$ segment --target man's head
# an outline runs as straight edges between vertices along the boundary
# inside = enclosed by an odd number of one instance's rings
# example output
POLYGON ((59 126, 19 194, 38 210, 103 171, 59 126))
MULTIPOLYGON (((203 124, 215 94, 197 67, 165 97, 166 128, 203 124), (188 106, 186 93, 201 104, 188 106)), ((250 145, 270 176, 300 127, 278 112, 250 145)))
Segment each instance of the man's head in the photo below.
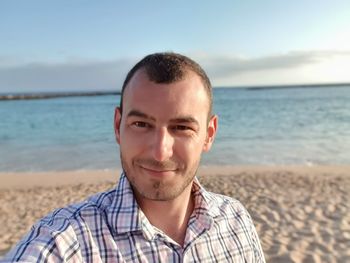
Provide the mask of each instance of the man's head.
POLYGON ((209 79, 205 72, 201 67, 201 66, 191 59, 187 57, 180 54, 167 52, 169 53, 157 53, 149 55, 145 57, 136 64, 128 73, 122 87, 121 94, 120 106, 121 112, 123 109, 123 104, 124 92, 129 82, 137 71, 143 70, 151 81, 157 83, 161 83, 168 84, 176 82, 185 78, 189 73, 193 73, 199 76, 207 93, 209 101, 208 118, 210 118, 212 114, 212 87, 209 79))
POLYGON ((211 116, 211 88, 209 80, 200 66, 188 58, 177 54, 167 53, 149 55, 142 60, 129 72, 123 86, 123 90, 121 107, 116 109, 114 122, 116 139, 120 146, 121 159, 123 168, 133 188, 136 198, 140 201, 147 199, 161 201, 174 199, 186 192, 189 193, 202 153, 210 149, 216 133, 217 125, 217 116, 211 116))

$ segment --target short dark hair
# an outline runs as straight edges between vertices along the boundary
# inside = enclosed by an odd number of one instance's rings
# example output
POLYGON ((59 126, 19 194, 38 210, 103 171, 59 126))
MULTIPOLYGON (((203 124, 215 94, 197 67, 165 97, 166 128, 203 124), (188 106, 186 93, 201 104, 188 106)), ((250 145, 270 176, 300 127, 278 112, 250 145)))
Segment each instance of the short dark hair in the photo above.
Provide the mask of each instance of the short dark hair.
POLYGON ((165 52, 163 53, 157 53, 151 54, 145 57, 141 60, 129 71, 123 84, 121 92, 120 109, 122 111, 123 104, 123 100, 124 92, 128 84, 137 71, 143 69, 148 77, 150 81, 157 83, 173 83, 182 80, 186 77, 189 72, 192 72, 199 76, 204 86, 208 96, 209 102, 209 109, 208 114, 210 118, 212 114, 212 106, 213 102, 212 95, 212 87, 209 79, 207 75, 200 65, 191 59, 183 55, 171 52, 165 52))

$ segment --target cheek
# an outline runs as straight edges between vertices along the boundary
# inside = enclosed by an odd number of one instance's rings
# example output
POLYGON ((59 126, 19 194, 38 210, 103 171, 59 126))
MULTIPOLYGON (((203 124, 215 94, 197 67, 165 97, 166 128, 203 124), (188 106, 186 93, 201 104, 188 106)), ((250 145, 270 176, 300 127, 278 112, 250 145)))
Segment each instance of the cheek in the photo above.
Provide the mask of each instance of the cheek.
POLYGON ((123 155, 128 155, 128 156, 137 154, 143 151, 147 148, 147 143, 150 139, 146 137, 148 136, 142 135, 143 134, 132 132, 134 131, 126 130, 125 128, 121 130, 120 143, 120 148, 122 151, 123 155))
POLYGON ((204 143, 204 139, 202 138, 195 138, 197 139, 192 139, 186 140, 176 141, 174 146, 174 150, 178 156, 182 159, 188 159, 186 160, 194 159, 198 159, 200 156, 202 152, 204 143))

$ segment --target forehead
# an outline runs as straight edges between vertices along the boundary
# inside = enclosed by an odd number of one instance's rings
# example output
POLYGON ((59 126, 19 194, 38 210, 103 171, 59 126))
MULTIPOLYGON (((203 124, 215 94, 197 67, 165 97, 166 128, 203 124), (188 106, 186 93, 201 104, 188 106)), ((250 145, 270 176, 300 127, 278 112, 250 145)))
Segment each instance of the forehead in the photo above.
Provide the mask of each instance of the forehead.
POLYGON ((123 112, 137 109, 150 114, 159 116, 168 114, 172 115, 191 114, 207 116, 209 109, 209 99, 204 86, 199 76, 194 73, 190 72, 183 78, 185 79, 172 83, 157 83, 150 81, 147 75, 142 71, 137 71, 129 82, 124 91, 123 100, 123 112))

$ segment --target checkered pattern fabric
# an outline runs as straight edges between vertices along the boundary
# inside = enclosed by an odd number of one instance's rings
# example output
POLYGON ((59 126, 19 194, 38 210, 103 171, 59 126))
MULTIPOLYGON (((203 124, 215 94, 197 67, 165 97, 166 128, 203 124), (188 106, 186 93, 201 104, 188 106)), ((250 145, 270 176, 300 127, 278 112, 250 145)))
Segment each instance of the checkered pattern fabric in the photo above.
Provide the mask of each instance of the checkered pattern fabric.
POLYGON ((163 232, 152 225, 138 206, 133 194, 132 189, 126 176, 122 174, 116 189, 98 194, 89 198, 84 202, 56 210, 36 223, 31 230, 5 257, 4 262, 163 262, 265 262, 263 254, 254 225, 249 214, 239 201, 228 197, 208 192, 202 187, 196 178, 192 188, 195 198, 195 207, 188 224, 184 245, 180 246, 163 232))

